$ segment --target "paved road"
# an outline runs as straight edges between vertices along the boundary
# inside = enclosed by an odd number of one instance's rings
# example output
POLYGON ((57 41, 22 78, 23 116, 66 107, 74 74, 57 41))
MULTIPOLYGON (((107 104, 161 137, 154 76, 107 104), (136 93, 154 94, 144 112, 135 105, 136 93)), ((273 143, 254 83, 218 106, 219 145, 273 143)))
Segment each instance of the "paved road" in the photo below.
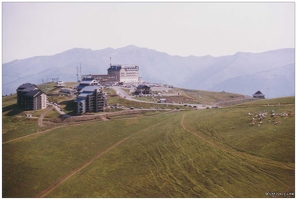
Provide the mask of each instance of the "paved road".
MULTIPOLYGON (((122 96, 120 97, 125 98, 129 100, 138 102, 147 103, 162 105, 172 105, 183 106, 183 104, 173 103, 157 103, 151 102, 140 100, 135 99, 128 94, 122 89, 120 88, 122 87, 117 86, 113 86, 111 87, 115 92, 116 90, 117 95, 122 96)), ((197 109, 205 109, 207 107, 212 107, 211 105, 197 104, 189 104, 185 103, 185 104, 193 106, 197 106, 197 109)))

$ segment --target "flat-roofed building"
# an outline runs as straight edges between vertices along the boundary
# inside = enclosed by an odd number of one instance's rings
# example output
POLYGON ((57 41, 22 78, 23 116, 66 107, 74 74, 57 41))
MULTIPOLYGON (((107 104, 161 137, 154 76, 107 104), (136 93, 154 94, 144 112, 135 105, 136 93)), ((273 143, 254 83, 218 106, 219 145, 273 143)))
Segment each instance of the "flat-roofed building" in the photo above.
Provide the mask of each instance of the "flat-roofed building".
POLYGON ((58 81, 56 85, 56 87, 64 87, 65 85, 63 81, 58 81))

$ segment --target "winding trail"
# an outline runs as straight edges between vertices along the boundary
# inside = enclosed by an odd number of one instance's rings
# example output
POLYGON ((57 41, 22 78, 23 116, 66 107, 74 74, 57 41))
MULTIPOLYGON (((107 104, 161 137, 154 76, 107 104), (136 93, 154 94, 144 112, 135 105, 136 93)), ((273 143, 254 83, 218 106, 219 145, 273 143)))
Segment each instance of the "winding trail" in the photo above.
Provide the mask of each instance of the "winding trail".
POLYGON ((231 147, 225 145, 203 134, 198 132, 194 132, 190 130, 186 127, 184 123, 185 114, 184 113, 181 121, 181 125, 185 131, 186 130, 188 132, 193 134, 204 141, 205 142, 222 151, 242 158, 247 159, 252 162, 254 162, 268 165, 288 170, 295 170, 295 166, 294 163, 289 163, 294 166, 288 166, 288 163, 284 163, 282 162, 276 161, 266 158, 255 156, 252 155, 244 152, 239 151, 231 147))
MULTIPOLYGON (((151 128, 152 127, 158 126, 160 124, 164 122, 162 121, 146 128, 127 137, 122 139, 113 145, 102 151, 97 154, 82 164, 78 167, 67 174, 58 180, 50 186, 34 197, 37 198, 42 198, 44 197, 51 192, 61 185, 64 182, 68 179, 76 174, 89 165, 94 161, 99 158, 103 155, 107 153, 111 150, 118 146, 124 142, 128 139, 138 134, 151 128)), ((167 118, 166 120, 168 120, 167 118)))
MULTIPOLYGON (((82 125, 88 123, 96 123, 99 121, 94 121, 90 122, 86 121, 82 121, 80 122, 73 122, 73 124, 63 123, 62 122, 60 126, 58 126, 44 130, 45 131, 39 131, 35 133, 30 134, 20 137, 9 140, 2 143, 2 145, 13 142, 19 140, 29 137, 49 132, 49 131, 61 128, 65 128, 67 125, 67 127, 76 126, 82 125)), ((46 110, 43 114, 45 115, 42 117, 40 117, 41 122, 40 123, 38 119, 38 123, 39 127, 42 123, 43 117, 48 113, 51 109, 47 112, 46 110), (44 114, 45 112, 46 114, 44 114)), ((110 120, 106 118, 106 113, 103 114, 99 114, 102 116, 102 122, 110 120)), ((175 111, 170 110, 170 111, 163 112, 162 114, 172 113, 173 112, 177 112, 175 111)), ((120 120, 122 120, 126 119, 124 118, 120 120)), ((122 112, 121 110, 119 113, 122 112)), ((42 126, 44 127, 43 124, 42 126)), ((159 113, 158 115, 160 115, 159 113)))
MULTIPOLYGON (((63 126, 59 126, 47 129, 48 130, 41 131, 34 133, 30 134, 20 137, 6 141, 2 143, 2 145, 5 144, 13 142, 19 140, 29 137, 36 135, 41 134, 48 132, 52 130, 66 127, 66 125, 61 125, 63 126)), ((75 124, 73 125, 67 125, 67 127, 72 126, 77 126, 82 124, 75 124)))

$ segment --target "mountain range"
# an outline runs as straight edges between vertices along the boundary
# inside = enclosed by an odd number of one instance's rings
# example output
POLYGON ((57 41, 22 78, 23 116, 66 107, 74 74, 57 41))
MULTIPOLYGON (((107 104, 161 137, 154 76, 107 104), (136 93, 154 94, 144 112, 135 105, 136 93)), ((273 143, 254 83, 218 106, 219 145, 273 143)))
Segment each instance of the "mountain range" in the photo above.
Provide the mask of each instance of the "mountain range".
POLYGON ((81 66, 82 74, 107 74, 107 70, 110 64, 134 64, 139 66, 142 79, 148 82, 161 83, 165 83, 179 87, 191 89, 215 91, 222 91, 242 94, 250 96, 259 90, 270 98, 295 95, 295 48, 290 48, 274 50, 261 53, 249 53, 239 52, 233 55, 222 56, 218 57, 209 56, 190 56, 186 57, 178 56, 173 56, 166 53, 150 49, 138 47, 131 45, 126 47, 116 49, 110 48, 99 50, 76 48, 60 53, 48 56, 38 56, 9 62, 2 65, 2 95, 8 95, 16 92, 17 87, 24 83, 31 83, 38 84, 49 81, 57 77, 65 82, 69 81, 73 82, 77 81, 77 68, 81 66))

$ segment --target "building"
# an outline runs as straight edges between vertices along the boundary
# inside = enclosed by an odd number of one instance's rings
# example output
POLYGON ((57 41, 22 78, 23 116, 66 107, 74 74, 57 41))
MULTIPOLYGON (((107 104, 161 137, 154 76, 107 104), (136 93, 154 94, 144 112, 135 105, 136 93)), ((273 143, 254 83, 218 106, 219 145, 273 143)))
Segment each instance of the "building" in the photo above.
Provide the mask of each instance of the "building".
POLYGON ((119 82, 119 78, 115 75, 112 74, 108 75, 110 74, 100 75, 93 75, 89 74, 91 75, 84 75, 82 76, 82 80, 83 80, 87 79, 92 78, 102 85, 114 85, 114 84, 119 82))
POLYGON ((253 98, 265 99, 265 96, 261 91, 257 91, 257 92, 253 94, 253 98))
POLYGON ((167 101, 165 98, 161 98, 158 103, 166 103, 167 101))
POLYGON ((108 69, 108 74, 111 75, 115 75, 117 78, 118 76, 118 82, 129 83, 138 83, 139 81, 139 67, 135 65, 111 65, 108 69))
POLYGON ((151 92, 151 90, 149 86, 145 85, 139 85, 136 89, 134 93, 137 95, 144 94, 150 94, 151 92))
POLYGON ((58 81, 56 87, 64 87, 65 85, 63 81, 58 81))
POLYGON ((45 93, 40 90, 39 89, 35 84, 27 83, 25 83, 18 87, 16 91, 17 91, 17 104, 25 110, 37 110, 46 108, 47 96, 45 93))
POLYGON ((92 86, 87 86, 81 89, 79 95, 78 94, 76 101, 75 99, 76 105, 76 113, 79 114, 83 114, 87 112, 98 112, 102 111, 103 112, 105 108, 107 103, 107 99, 105 94, 100 86, 96 85, 92 86))
POLYGON ((99 85, 99 82, 93 78, 85 77, 79 84, 77 87, 78 92, 79 91, 84 88, 84 87, 89 86, 99 85))
POLYGON ((113 85, 119 83, 125 83, 123 84, 129 83, 127 84, 139 83, 141 79, 139 76, 139 67, 135 65, 110 65, 110 66, 107 70, 107 74, 101 75, 91 75, 93 74, 87 75, 83 75, 82 78, 83 80, 87 78, 93 78, 93 79, 98 81, 100 84, 105 85, 113 85))

